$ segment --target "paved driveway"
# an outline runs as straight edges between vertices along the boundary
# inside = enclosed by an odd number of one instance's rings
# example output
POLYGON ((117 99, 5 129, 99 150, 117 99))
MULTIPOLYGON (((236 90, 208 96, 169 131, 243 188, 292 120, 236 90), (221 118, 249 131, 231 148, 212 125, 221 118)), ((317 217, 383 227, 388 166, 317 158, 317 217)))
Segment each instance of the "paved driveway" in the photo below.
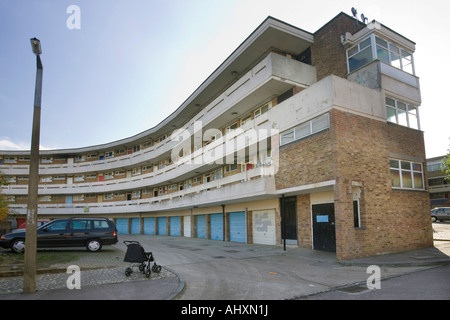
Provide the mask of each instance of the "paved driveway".
MULTIPOLYGON (((337 262, 334 254, 293 247, 283 251, 283 247, 279 246, 250 245, 238 243, 209 240, 173 237, 162 236, 120 235, 119 242, 116 247, 126 250, 123 240, 132 240, 139 241, 146 251, 152 251, 157 263, 174 271, 182 276, 186 283, 186 287, 180 299, 207 300, 217 300, 238 299, 257 300, 261 299, 270 300, 288 299, 325 291, 337 287, 366 282, 369 276, 366 266, 345 266, 337 262)), ((425 267, 393 267, 389 268, 381 267, 381 278, 388 277, 423 269, 425 267)))

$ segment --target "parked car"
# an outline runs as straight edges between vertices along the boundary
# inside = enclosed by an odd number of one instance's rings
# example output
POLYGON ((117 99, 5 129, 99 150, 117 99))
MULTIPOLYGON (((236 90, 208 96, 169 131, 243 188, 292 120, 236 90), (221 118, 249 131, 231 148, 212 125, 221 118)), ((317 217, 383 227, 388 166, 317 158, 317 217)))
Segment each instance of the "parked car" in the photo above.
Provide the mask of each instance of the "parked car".
MULTIPOLYGON (((26 230, 26 222, 25 222, 21 224, 16 228, 10 232, 25 232, 26 230)), ((37 227, 39 227, 49 222, 49 220, 41 220, 37 221, 37 227)))
MULTIPOLYGON (((37 248, 52 247, 86 247, 88 251, 95 252, 100 251, 103 245, 109 245, 117 243, 117 230, 114 224, 111 220, 104 218, 70 218, 66 219, 56 219, 41 226, 37 230, 37 248)), ((14 232, 0 237, 0 246, 4 248, 8 248, 17 253, 24 252, 25 248, 25 238, 26 232, 14 232)))
POLYGON ((431 213, 432 221, 441 221, 450 220, 450 207, 443 207, 439 208, 435 208, 431 210, 431 213))

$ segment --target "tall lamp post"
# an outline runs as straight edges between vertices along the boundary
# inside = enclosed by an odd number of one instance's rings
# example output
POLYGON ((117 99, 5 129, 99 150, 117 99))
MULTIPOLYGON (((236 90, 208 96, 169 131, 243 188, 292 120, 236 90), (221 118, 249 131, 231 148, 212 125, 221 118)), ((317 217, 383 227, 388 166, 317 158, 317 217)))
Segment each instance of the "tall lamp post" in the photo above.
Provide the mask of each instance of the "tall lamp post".
POLYGON ((25 242, 24 272, 23 283, 23 293, 32 293, 36 291, 36 262, 37 240, 37 224, 38 202, 38 188, 39 152, 40 128, 41 103, 43 67, 41 62, 40 55, 42 52, 40 42, 37 38, 30 39, 33 53, 36 55, 37 66, 35 90, 34 107, 32 130, 30 162, 27 209, 26 237, 25 242))

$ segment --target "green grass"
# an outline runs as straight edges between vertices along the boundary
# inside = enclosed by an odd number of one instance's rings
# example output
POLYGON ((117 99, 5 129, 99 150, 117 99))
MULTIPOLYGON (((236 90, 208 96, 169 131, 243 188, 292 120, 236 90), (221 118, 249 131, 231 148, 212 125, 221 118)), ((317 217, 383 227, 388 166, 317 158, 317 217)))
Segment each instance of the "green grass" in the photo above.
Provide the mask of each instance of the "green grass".
MULTIPOLYGON (((79 259, 79 255, 76 251, 74 252, 48 251, 38 251, 36 257, 36 263, 37 269, 46 269, 51 268, 52 265, 57 264, 65 264, 79 259)), ((20 254, 5 252, 0 254, 0 272, 11 271, 22 271, 24 264, 24 253, 20 254)))

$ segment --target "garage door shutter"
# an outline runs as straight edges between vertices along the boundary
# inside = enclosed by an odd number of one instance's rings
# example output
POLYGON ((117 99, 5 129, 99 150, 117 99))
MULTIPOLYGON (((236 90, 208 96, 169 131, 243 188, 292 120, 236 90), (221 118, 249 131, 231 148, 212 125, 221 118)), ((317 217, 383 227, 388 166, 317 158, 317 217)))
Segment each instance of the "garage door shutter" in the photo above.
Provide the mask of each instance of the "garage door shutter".
POLYGON ((197 216, 196 217, 196 232, 197 238, 207 239, 206 238, 206 215, 199 215, 197 216))
POLYGON ((158 217, 158 235, 167 235, 166 222, 166 217, 158 217))
POLYGON ((181 236, 181 220, 179 216, 175 217, 170 217, 170 236, 181 236))
POLYGON ((117 218, 116 221, 116 226, 118 234, 128 234, 128 218, 117 218))
POLYGON ((140 234, 140 218, 132 218, 131 221, 131 234, 140 234))
POLYGON ((247 241, 246 221, 245 212, 232 212, 229 214, 230 241, 237 242, 241 242, 246 243, 247 241))
POLYGON ((265 210, 261 211, 253 211, 252 216, 253 243, 257 244, 276 245, 276 238, 275 215, 275 210, 265 210))
POLYGON ((217 214, 213 214, 210 216, 211 234, 211 239, 214 240, 223 240, 223 215, 224 214, 221 213, 217 214))
POLYGON ((144 234, 149 235, 155 235, 155 218, 144 218, 144 234))

